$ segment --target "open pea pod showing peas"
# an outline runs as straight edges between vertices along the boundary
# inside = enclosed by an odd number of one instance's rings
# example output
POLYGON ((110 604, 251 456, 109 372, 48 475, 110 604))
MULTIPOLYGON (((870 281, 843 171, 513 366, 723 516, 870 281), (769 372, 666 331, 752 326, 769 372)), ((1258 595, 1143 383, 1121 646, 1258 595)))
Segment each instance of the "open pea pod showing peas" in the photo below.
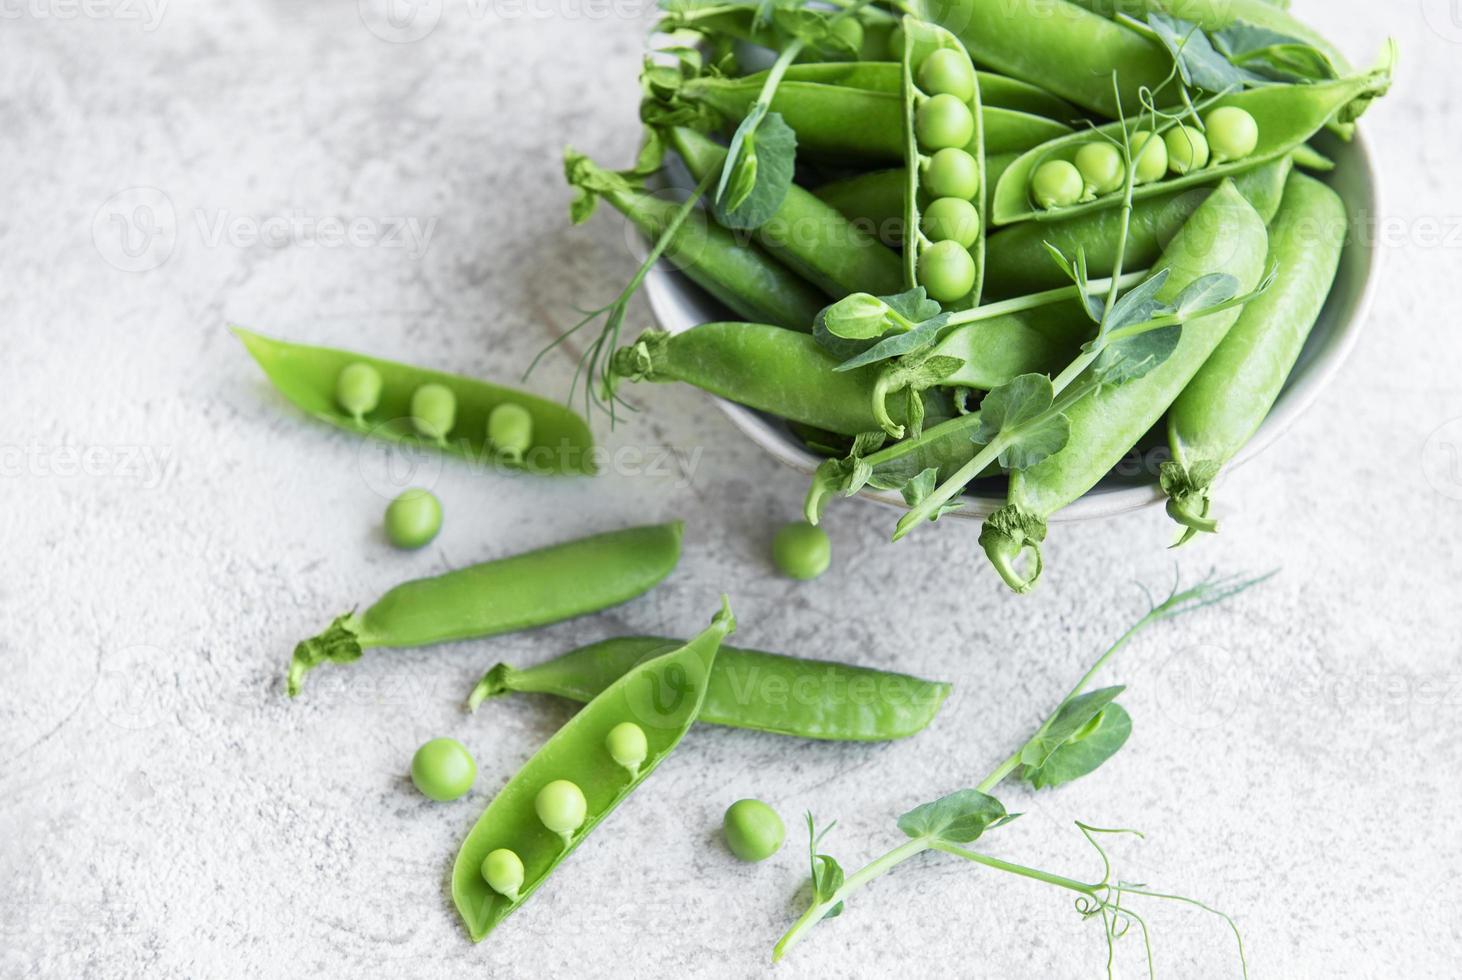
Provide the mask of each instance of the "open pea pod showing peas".
MULTIPOLYGON (((712 670, 699 718, 701 722, 817 740, 870 742, 907 738, 923 730, 931 723, 951 691, 951 685, 892 672, 723 646, 712 670)), ((682 641, 660 637, 623 637, 584 646, 526 670, 499 664, 487 671, 467 702, 474 711, 483 700, 514 692, 547 694, 582 702, 588 702, 641 663, 681 647, 682 641)))
MULTIPOLYGON (((1392 46, 1378 69, 1349 78, 1308 85, 1273 85, 1222 96, 1203 105, 1201 115, 1210 131, 1206 138, 1194 125, 1179 131, 1184 110, 1178 107, 1152 121, 1145 118, 1127 123, 1127 136, 1137 161, 1138 185, 1133 192, 1134 201, 1209 183, 1290 154, 1327 125, 1351 101, 1383 95, 1390 86, 1394 50, 1392 46), (1214 126, 1235 124, 1243 131, 1236 134, 1237 152, 1209 155, 1209 143, 1218 144, 1214 126), (1173 150, 1182 150, 1189 158, 1179 162, 1173 150), (1194 146, 1202 151, 1192 160, 1194 146), (1169 134, 1187 139, 1167 140, 1169 134)), ((1124 194, 1118 184, 1082 188, 1078 177, 1074 195, 1054 205, 1034 192, 1043 172, 1065 171, 1085 175, 1078 154, 1088 147, 1121 145, 1124 125, 1119 122, 1055 140, 1026 152, 1002 174, 993 194, 991 221, 1000 226, 1029 220, 1056 221, 1123 204, 1124 194)))
POLYGON ((235 327, 233 331, 261 367, 275 388, 295 405, 322 422, 365 436, 420 445, 477 462, 531 473, 592 475, 596 470, 592 433, 583 418, 559 404, 510 388, 470 378, 335 349, 285 342, 235 327), (496 409, 514 405, 528 416, 527 432, 519 432, 511 452, 490 437, 490 422, 496 409), (427 433, 423 424, 423 395, 432 395, 434 423, 445 431, 427 433), (351 382, 357 377, 366 383, 359 386, 365 397, 352 403, 351 382))
POLYGON ((902 55, 905 153, 904 227, 905 286, 923 286, 929 297, 949 309, 967 309, 979 304, 985 263, 984 190, 986 183, 984 129, 980 89, 974 65, 958 39, 951 33, 908 16, 903 20, 904 48, 902 55))
POLYGON ((482 939, 528 899, 562 861, 661 764, 682 739, 701 711, 721 643, 736 627, 725 599, 710 628, 683 646, 637 665, 604 689, 576 714, 513 776, 487 807, 463 842, 452 870, 452 898, 474 943, 482 939))

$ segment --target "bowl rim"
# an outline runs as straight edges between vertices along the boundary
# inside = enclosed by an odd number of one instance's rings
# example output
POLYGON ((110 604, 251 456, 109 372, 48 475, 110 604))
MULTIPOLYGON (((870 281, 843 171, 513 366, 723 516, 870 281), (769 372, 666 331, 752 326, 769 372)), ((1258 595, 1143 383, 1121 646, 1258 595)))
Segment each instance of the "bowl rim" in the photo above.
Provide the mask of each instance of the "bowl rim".
MULTIPOLYGON (((1220 481, 1274 445, 1315 403, 1353 353, 1378 294, 1385 253, 1371 239, 1355 237, 1355 221, 1347 247, 1364 248, 1368 255, 1367 272, 1349 317, 1332 331, 1333 343, 1291 375, 1270 413, 1248 444, 1224 467, 1220 481)), ((738 429, 776 460, 810 477, 824 460, 794 443, 778 424, 764 414, 715 395, 708 395, 738 429)), ((1049 524, 1072 523, 1119 516, 1162 504, 1166 498, 1156 480, 1138 485, 1096 487, 1049 518, 1049 524)), ((697 288, 662 260, 645 282, 645 293, 657 326, 672 333, 681 332, 683 317, 676 310, 680 291, 697 288)), ((1366 196, 1360 203, 1360 214, 1374 223, 1383 211, 1382 186, 1376 158, 1362 131, 1344 145, 1364 176, 1366 196)), ((948 519, 983 520, 1006 503, 1004 497, 967 493, 961 498, 965 506, 946 515, 948 519)), ((908 506, 899 493, 866 487, 854 496, 903 510, 908 506)))

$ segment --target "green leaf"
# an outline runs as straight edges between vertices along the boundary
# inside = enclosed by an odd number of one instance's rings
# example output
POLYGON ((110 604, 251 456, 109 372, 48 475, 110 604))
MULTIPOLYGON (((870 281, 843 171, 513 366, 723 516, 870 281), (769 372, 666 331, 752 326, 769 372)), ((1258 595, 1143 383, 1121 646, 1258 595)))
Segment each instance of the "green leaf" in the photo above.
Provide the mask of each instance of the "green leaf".
POLYGON ((1150 330, 1112 342, 1098 356, 1092 367, 1093 376, 1103 385, 1120 385, 1140 379, 1158 367, 1170 357, 1181 339, 1181 326, 1175 325, 1150 330))
POLYGON ((1161 13, 1150 13, 1147 18, 1147 26, 1172 56, 1185 85, 1214 93, 1244 86, 1257 78, 1233 64, 1230 60, 1216 50, 1197 24, 1161 13))
POLYGON ((1020 776, 1038 789, 1056 787, 1090 774, 1102 765, 1122 748, 1130 736, 1132 724, 1130 716, 1120 704, 1111 704, 1100 713, 1078 737, 1059 746, 1040 767, 1022 769, 1020 776))
POLYGON ((1032 768, 1039 768, 1052 756, 1059 747, 1083 734, 1083 730, 1115 700, 1126 689, 1120 685, 1086 693, 1063 704, 1057 712, 1021 750, 1021 763, 1032 768))
MULTIPOLYGON (((939 471, 937 467, 931 467, 922 471, 911 479, 898 483, 887 481, 881 489, 900 490, 909 509, 917 507, 937 488, 939 471)), ((934 522, 946 514, 962 508, 964 504, 959 502, 942 505, 930 519, 934 522)))
MULTIPOLYGON (((950 317, 942 313, 939 304, 929 299, 923 287, 919 286, 900 294, 876 297, 885 307, 883 341, 876 337, 856 340, 841 336, 832 329, 831 319, 837 319, 841 312, 842 300, 820 311, 814 322, 813 335, 817 343, 840 361, 839 370, 846 370, 905 354, 929 345, 950 317), (908 340, 898 340, 911 333, 917 334, 908 340)), ((859 301, 857 307, 866 311, 872 308, 859 301)))
POLYGON ((795 133, 778 113, 763 110, 750 112, 738 127, 728 148, 726 167, 715 200, 715 217, 726 228, 745 230, 758 228, 772 218, 782 206, 793 180, 797 145, 795 133))
POLYGON ((900 830, 913 839, 927 838, 958 844, 969 843, 979 838, 988 828, 1008 817, 1003 804, 993 797, 974 789, 964 789, 929 803, 924 804, 902 815, 897 824, 900 830))
POLYGON ((1161 291, 1170 276, 1171 269, 1165 268, 1129 290, 1117 300, 1103 324, 1103 333, 1109 332, 1148 321, 1160 312, 1170 311, 1169 307, 1156 299, 1157 294, 1161 291))
POLYGON ((854 60, 860 52, 850 44, 849 40, 835 33, 831 27, 833 12, 797 6, 783 6, 774 11, 771 20, 776 29, 788 38, 799 40, 825 60, 854 60))
POLYGON ((920 323, 911 330, 901 332, 878 342, 861 353, 840 363, 835 370, 843 372, 852 370, 895 357, 914 354, 932 346, 938 341, 940 333, 947 324, 953 313, 941 313, 920 323))
POLYGON ((867 293, 854 293, 827 307, 822 316, 828 332, 840 338, 854 340, 871 340, 879 337, 889 330, 888 314, 891 308, 884 300, 867 293))
POLYGON ((1000 464, 1010 470, 1025 470, 1065 447, 1070 438, 1070 423, 1065 415, 1054 411, 1054 389, 1049 376, 1026 373, 990 392, 981 403, 981 422, 971 437, 976 444, 989 445, 999 437, 1010 441, 998 456, 1000 464))
POLYGON ((1341 76, 1329 56, 1311 44, 1300 39, 1240 21, 1210 33, 1214 47, 1234 64, 1246 70, 1280 82, 1317 82, 1337 79, 1341 76))
POLYGON ((1173 305, 1175 313, 1187 320, 1204 310, 1212 308, 1228 302, 1238 295, 1240 284, 1236 277, 1226 273, 1212 273, 1198 277, 1180 292, 1173 305))

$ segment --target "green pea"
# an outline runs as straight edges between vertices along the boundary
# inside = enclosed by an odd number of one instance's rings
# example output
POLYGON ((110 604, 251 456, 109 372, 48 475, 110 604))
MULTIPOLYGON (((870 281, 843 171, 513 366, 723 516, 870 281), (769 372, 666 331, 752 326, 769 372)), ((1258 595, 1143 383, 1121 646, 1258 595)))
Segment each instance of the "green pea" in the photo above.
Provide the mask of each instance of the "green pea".
POLYGON ((488 420, 488 442, 498 454, 516 463, 521 463, 525 453, 532 444, 533 432, 533 417, 527 409, 515 403, 508 402, 498 405, 490 412, 488 420))
POLYGON ((1150 183, 1161 179, 1167 171, 1168 160, 1166 146, 1163 140, 1157 137, 1150 131, 1142 131, 1131 135, 1131 149, 1136 168, 1136 183, 1150 183))
POLYGON ((921 224, 924 234, 934 242, 947 241, 958 242, 961 247, 968 249, 978 238, 980 227, 978 212, 969 200, 956 197, 941 197, 930 204, 924 211, 921 224))
POLYGON ((440 444, 444 443, 455 422, 456 408, 456 398, 452 390, 439 383, 426 383, 416 389, 411 397, 410 410, 414 426, 417 431, 440 444))
POLYGON ((510 849, 500 848, 492 851, 485 857, 481 865, 481 872, 484 879, 493 890, 503 895, 513 902, 519 901, 519 892, 524 881, 525 871, 522 861, 516 853, 510 849))
POLYGON ((1166 132, 1164 139, 1169 168, 1174 174, 1183 175, 1195 170, 1199 170, 1208 165, 1210 154, 1209 144, 1203 133, 1195 128, 1179 125, 1166 132))
POLYGON ((443 512, 439 500, 429 491, 419 488, 409 488, 392 500, 386 508, 384 526, 387 537, 391 544, 402 549, 419 549, 432 541, 440 530, 443 512))
POLYGON ((727 845, 734 855, 742 861, 755 862, 764 860, 777 853, 782 845, 785 834, 785 827, 779 815, 768 805, 756 799, 743 799, 734 803, 727 809, 723 821, 723 830, 727 845))
POLYGON ((1116 192, 1124 186, 1126 177, 1126 166, 1121 151, 1114 145, 1104 142, 1094 142, 1082 146, 1075 155, 1075 164, 1085 183, 1085 196, 1092 197, 1116 192))
POLYGON ((975 124, 973 115, 968 105, 953 95, 941 94, 933 96, 919 106, 916 115, 915 130, 920 145, 929 150, 967 146, 973 138, 975 124))
POLYGON ((925 168, 922 177, 922 186, 933 197, 952 197, 973 200, 980 190, 978 164, 974 157, 963 148, 947 147, 935 152, 925 168))
POLYGON ((942 48, 931 53, 918 69, 918 80, 920 88, 929 95, 948 94, 967 104, 973 97, 975 92, 975 75, 969 59, 952 49, 942 48))
POLYGON ((628 770, 632 775, 636 774, 648 755, 648 746, 646 736, 642 728, 631 722, 621 722, 607 734, 605 744, 607 750, 616 763, 628 770))
POLYGON ((854 16, 848 16, 834 23, 831 28, 832 35, 840 40, 854 52, 860 51, 864 45, 865 32, 862 23, 854 16))
POLYGON ((477 769, 474 759, 462 743, 450 738, 437 738, 424 743, 413 756, 410 773, 412 781, 418 790, 430 799, 441 802, 456 800, 466 794, 475 780, 477 769))
POLYGON ((922 252, 918 261, 918 280, 930 297, 941 303, 953 303, 967 296, 973 287, 977 276, 976 266, 968 250, 955 241, 945 241, 933 244, 922 252))
POLYGON ((1041 207, 1050 209, 1075 205, 1081 198, 1085 189, 1085 183, 1081 173, 1073 164, 1063 160, 1053 160, 1042 164, 1035 172, 1032 179, 1032 196, 1041 207))
POLYGON ((1244 159, 1253 153, 1257 147, 1259 136, 1258 124, 1252 115, 1242 108, 1227 106, 1213 110, 1204 120, 1207 131, 1207 138, 1215 163, 1221 163, 1244 159))
POLYGON ((546 828, 560 835, 566 843, 571 842, 573 832, 583 825, 587 812, 587 803, 582 791, 575 783, 567 780, 554 780, 543 787, 536 796, 534 805, 537 815, 546 828))
POLYGON ((354 362, 342 369, 337 377, 336 388, 336 399, 341 408, 350 413, 358 424, 363 423, 363 416, 378 407, 383 384, 380 372, 372 365, 362 362, 354 362))
MULTIPOLYGON (((795 522, 782 526, 775 535, 773 543, 773 556, 775 564, 785 575, 798 580, 812 580, 823 574, 830 565, 831 553, 830 541, 825 529, 802 522, 795 522)), ((945 243, 952 245, 965 255, 969 254, 956 243, 945 243)))

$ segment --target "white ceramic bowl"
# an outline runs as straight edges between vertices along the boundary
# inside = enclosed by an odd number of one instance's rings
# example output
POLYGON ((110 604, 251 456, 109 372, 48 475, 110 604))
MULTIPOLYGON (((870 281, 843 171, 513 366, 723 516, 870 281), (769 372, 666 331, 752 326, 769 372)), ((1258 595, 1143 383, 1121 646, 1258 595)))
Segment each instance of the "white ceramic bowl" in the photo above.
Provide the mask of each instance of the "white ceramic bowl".
MULTIPOLYGON (((1381 256, 1370 233, 1380 213, 1379 176, 1363 136, 1348 144, 1326 136, 1320 148, 1337 163, 1333 172, 1318 176, 1338 192, 1346 204, 1352 224, 1331 295, 1284 390, 1264 425, 1228 468, 1244 464, 1272 445, 1314 401, 1335 375, 1354 346, 1367 317, 1380 276, 1381 256)), ((1053 522, 1071 522, 1110 517, 1160 503, 1165 499, 1157 483, 1157 457, 1148 454, 1130 459, 1130 472, 1111 474, 1079 500, 1052 517, 1053 522)), ((734 318, 721 305, 664 262, 646 281, 646 294, 660 328, 676 334, 704 322, 734 318)), ((734 424, 773 457, 810 476, 822 460, 800 445, 781 420, 720 398, 715 399, 734 424)), ((950 518, 983 519, 1005 503, 1005 498, 977 488, 965 493, 963 508, 950 514, 950 518)), ((905 504, 898 493, 866 489, 859 496, 903 508, 905 504)))

